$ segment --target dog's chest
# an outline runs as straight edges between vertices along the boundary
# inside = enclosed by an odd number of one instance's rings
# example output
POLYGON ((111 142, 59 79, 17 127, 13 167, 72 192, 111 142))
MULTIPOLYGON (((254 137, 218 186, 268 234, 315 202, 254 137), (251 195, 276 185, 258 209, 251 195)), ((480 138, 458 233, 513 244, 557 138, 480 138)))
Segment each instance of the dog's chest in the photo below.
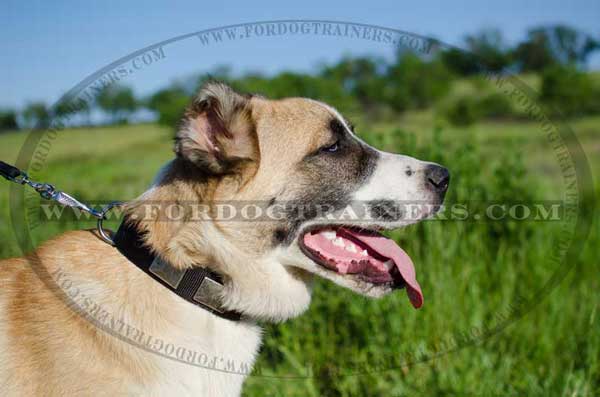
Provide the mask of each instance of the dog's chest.
POLYGON ((252 369, 260 343, 261 333, 259 327, 255 325, 216 318, 200 309, 194 308, 187 319, 176 327, 170 327, 168 332, 164 333, 164 340, 155 342, 154 347, 161 347, 160 352, 163 356, 150 353, 156 369, 156 377, 139 389, 139 394, 157 396, 176 395, 239 396, 244 380, 252 369))

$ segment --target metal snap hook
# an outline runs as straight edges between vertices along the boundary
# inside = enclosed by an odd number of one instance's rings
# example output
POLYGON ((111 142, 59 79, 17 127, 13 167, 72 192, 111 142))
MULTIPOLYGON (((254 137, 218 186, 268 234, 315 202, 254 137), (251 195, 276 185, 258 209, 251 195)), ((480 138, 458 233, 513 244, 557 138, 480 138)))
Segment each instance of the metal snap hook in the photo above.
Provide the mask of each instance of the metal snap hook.
POLYGON ((97 230, 101 238, 108 244, 112 246, 116 246, 113 240, 103 228, 103 222, 106 218, 106 214, 114 207, 122 205, 123 203, 118 201, 114 201, 103 207, 100 213, 101 217, 98 218, 97 225, 97 230))

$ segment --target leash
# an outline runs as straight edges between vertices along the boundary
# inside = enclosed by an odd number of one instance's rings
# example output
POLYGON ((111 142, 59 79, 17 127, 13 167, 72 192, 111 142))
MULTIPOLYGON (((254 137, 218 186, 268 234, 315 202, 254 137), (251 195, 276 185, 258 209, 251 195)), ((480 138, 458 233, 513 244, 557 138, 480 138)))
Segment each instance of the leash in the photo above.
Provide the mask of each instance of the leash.
POLYGON ((57 189, 52 185, 48 183, 43 183, 32 181, 26 172, 17 168, 0 160, 0 174, 7 180, 20 185, 26 185, 36 190, 41 197, 47 200, 55 201, 64 206, 78 209, 88 213, 97 219, 97 229, 102 239, 107 243, 114 246, 113 240, 106 232, 103 227, 103 222, 106 218, 106 214, 113 208, 122 203, 117 201, 109 203, 100 210, 97 210, 79 201, 70 195, 57 189))
POLYGON ((57 189, 51 184, 32 181, 26 173, 18 168, 4 162, 0 160, 0 174, 9 181, 22 185, 30 186, 39 193, 42 198, 55 201, 64 206, 75 208, 88 213, 97 218, 97 229, 102 239, 108 244, 114 247, 131 262, 150 277, 181 298, 222 318, 233 321, 239 321, 242 316, 239 312, 222 308, 219 297, 224 287, 222 276, 204 267, 196 267, 184 270, 177 269, 152 252, 143 242, 142 235, 135 227, 125 220, 121 224, 113 240, 103 228, 103 222, 106 218, 106 214, 114 207, 123 203, 116 201, 104 206, 101 210, 97 210, 79 201, 68 194, 57 189))

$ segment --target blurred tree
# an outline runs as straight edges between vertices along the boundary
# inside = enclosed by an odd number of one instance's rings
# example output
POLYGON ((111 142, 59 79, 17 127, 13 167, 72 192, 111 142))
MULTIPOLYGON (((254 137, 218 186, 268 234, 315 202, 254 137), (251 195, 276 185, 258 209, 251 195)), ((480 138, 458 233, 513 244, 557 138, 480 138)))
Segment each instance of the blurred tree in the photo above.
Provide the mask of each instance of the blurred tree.
POLYGON ((528 38, 523 42, 518 45, 514 51, 514 57, 519 65, 519 69, 525 72, 536 71, 540 71, 545 68, 550 67, 556 64, 556 60, 551 51, 548 41, 548 37, 543 30, 531 30, 528 34, 528 38))
POLYGON ((0 111, 0 132, 18 129, 18 126, 16 113, 14 110, 4 109, 0 111))
POLYGON ((99 106, 105 112, 110 115, 113 124, 118 123, 126 123, 131 113, 138 108, 138 104, 131 88, 113 84, 105 86, 99 93, 96 99, 99 106))
POLYGON ((79 124, 90 125, 90 107, 86 101, 78 98, 67 98, 62 99, 58 104, 56 104, 53 110, 53 115, 59 119, 64 123, 71 122, 70 125, 74 125, 72 119, 78 115, 82 116, 80 117, 79 124))
POLYGON ((511 61, 510 51, 504 41, 501 32, 497 29, 487 29, 473 35, 467 35, 465 41, 470 52, 474 54, 481 63, 485 71, 490 71, 497 72, 506 68, 510 65, 511 61))
POLYGON ((481 69, 477 61, 477 57, 473 54, 455 48, 451 48, 441 52, 440 55, 441 60, 450 71, 460 76, 470 76, 478 73, 481 69))
POLYGON ((486 29, 472 35, 467 35, 464 39, 467 51, 451 48, 441 52, 440 57, 442 61, 450 71, 461 76, 468 76, 487 71, 500 71, 510 66, 512 61, 510 50, 504 41, 501 32, 497 29, 486 29))
POLYGON ((564 65, 573 64, 579 66, 583 66, 588 59, 589 55, 600 48, 600 43, 589 35, 578 31, 570 27, 563 25, 555 25, 551 26, 543 26, 532 29, 528 32, 527 39, 518 45, 514 51, 514 56, 522 71, 541 71, 546 68, 558 65, 564 65))
POLYGON ((59 103, 55 105, 53 113, 56 117, 62 118, 66 117, 70 115, 74 112, 74 108, 70 102, 68 101, 64 100, 59 102, 59 103))
POLYGON ((552 51, 561 64, 573 64, 581 66, 586 62, 589 55, 600 48, 600 42, 599 42, 587 34, 579 32, 572 28, 564 25, 558 25, 547 28, 546 32, 549 37, 549 42, 552 51))
POLYGON ((190 97, 186 91, 181 86, 174 85, 174 86, 159 90, 146 101, 147 107, 158 114, 158 122, 163 125, 175 127, 190 100, 190 97))
POLYGON ((345 91, 355 97, 363 108, 370 109, 383 102, 382 93, 385 87, 384 73, 387 66, 383 60, 374 58, 365 57, 353 58, 345 57, 339 62, 333 65, 324 67, 321 72, 320 75, 326 79, 332 79, 342 85, 345 91))
POLYGON ((230 81, 230 83, 234 88, 244 92, 260 94, 272 98, 295 97, 305 97, 317 99, 324 101, 336 107, 341 111, 351 111, 357 108, 356 100, 352 95, 345 91, 341 84, 333 79, 329 79, 324 77, 292 72, 282 72, 272 77, 266 77, 259 74, 254 74, 250 75, 230 81))
POLYGON ((83 125, 91 125, 91 109, 90 105, 87 101, 83 100, 81 100, 78 104, 78 111, 82 118, 81 120, 83 125))
POLYGON ((422 109, 431 105, 437 100, 447 94, 450 88, 452 79, 452 75, 440 59, 435 59, 426 61, 411 53, 398 54, 398 61, 394 64, 390 66, 386 74, 386 82, 384 90, 382 94, 386 101, 394 110, 403 111, 412 108, 422 109))
POLYGON ((50 114, 49 110, 46 105, 42 102, 35 102, 27 105, 22 113, 23 118, 28 128, 45 129, 49 127, 50 121, 50 114))
POLYGON ((209 73, 203 74, 195 79, 195 84, 190 92, 189 88, 189 84, 185 84, 178 83, 177 85, 185 90, 186 92, 195 93, 205 84, 210 81, 218 81, 226 83, 231 85, 234 80, 233 73, 231 67, 227 65, 218 65, 212 69, 209 73))

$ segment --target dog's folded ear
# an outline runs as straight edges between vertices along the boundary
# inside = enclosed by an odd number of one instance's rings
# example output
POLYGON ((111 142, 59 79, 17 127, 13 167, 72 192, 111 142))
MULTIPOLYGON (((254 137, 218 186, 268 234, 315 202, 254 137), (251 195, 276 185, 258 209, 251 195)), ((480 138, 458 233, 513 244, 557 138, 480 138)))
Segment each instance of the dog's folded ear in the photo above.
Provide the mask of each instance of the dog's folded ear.
POLYGON ((259 156, 257 139, 250 106, 250 97, 239 94, 223 83, 210 82, 205 85, 187 109, 178 129, 175 146, 175 151, 178 156, 212 173, 226 173, 235 165, 243 161, 257 161, 259 156))

